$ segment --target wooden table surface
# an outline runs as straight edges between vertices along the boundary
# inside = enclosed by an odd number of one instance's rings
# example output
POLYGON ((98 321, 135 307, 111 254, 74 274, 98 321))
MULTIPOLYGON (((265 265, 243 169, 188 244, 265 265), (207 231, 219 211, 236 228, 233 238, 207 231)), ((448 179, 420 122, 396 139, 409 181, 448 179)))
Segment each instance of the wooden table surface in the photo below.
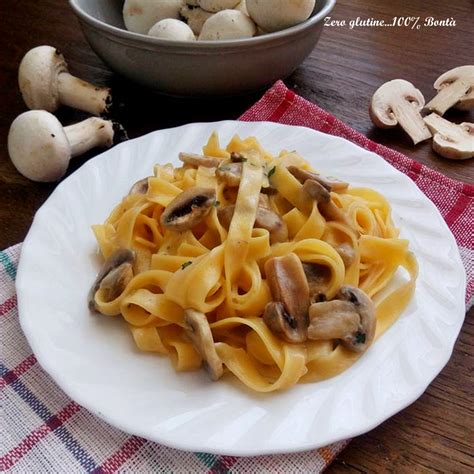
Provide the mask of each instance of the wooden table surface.
MULTIPOLYGON (((474 5, 473 0, 386 0, 339 0, 331 15, 333 19, 350 21, 359 17, 389 20, 395 16, 419 16, 421 21, 430 16, 439 19, 453 18, 457 25, 452 27, 390 28, 360 27, 326 27, 316 49, 286 82, 296 92, 326 109, 375 141, 396 149, 417 160, 451 177, 474 183, 474 170, 472 159, 464 162, 447 161, 434 154, 428 142, 414 147, 399 130, 376 130, 372 126, 367 113, 369 97, 381 83, 396 78, 404 78, 416 84, 428 100, 433 94, 432 84, 439 74, 453 67, 473 63, 474 5)), ((207 101, 170 99, 142 91, 112 74, 91 51, 66 1, 54 0, 1 0, 0 5, 0 36, 3 40, 0 61, 0 249, 24 240, 35 212, 54 189, 55 185, 32 183, 18 174, 9 160, 7 152, 7 135, 11 121, 25 109, 17 84, 17 68, 23 54, 36 45, 49 44, 61 49, 69 63, 71 71, 80 77, 99 84, 111 85, 124 97, 125 109, 119 118, 132 138, 157 129, 197 121, 209 121, 236 118, 260 97, 261 93, 244 98, 207 101)), ((474 472, 473 371, 474 331, 472 310, 468 315, 451 360, 419 400, 372 431, 353 440, 330 468, 328 472, 474 472)), ((85 116, 76 111, 63 109, 58 115, 65 125, 85 116)), ((457 122, 474 121, 472 112, 449 112, 446 116, 457 122)), ((95 153, 75 160, 70 169, 74 170, 95 153)))

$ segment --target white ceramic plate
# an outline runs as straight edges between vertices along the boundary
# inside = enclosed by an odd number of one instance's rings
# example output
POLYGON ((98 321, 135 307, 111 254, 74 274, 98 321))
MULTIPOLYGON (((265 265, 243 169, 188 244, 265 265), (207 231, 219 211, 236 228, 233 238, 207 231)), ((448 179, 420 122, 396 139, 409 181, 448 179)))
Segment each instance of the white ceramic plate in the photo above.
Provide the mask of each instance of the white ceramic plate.
POLYGON ((60 185, 38 212, 23 246, 17 281, 18 299, 21 325, 39 362, 69 396, 87 409, 124 431, 179 449, 234 455, 254 455, 291 452, 319 447, 366 432, 411 403, 422 393, 447 362, 464 317, 465 274, 455 241, 435 206, 420 192, 413 182, 379 157, 344 140, 307 129, 263 122, 253 123, 227 121, 207 124, 193 124, 157 132, 124 143, 89 161, 60 185), (353 367, 335 378, 319 383, 299 385, 285 392, 262 395, 249 392, 240 383, 227 380, 212 384, 202 371, 177 374, 167 357, 139 352, 121 319, 92 315, 87 311, 86 296, 100 265, 96 243, 89 226, 102 222, 135 181, 150 174, 154 163, 171 161, 177 164, 178 151, 199 152, 212 130, 217 130, 224 144, 236 133, 242 136, 256 135, 265 147, 275 154, 283 148, 298 151, 323 173, 333 175, 357 185, 369 186, 383 193, 392 204, 394 217, 419 261, 420 273, 415 296, 402 316, 353 367))

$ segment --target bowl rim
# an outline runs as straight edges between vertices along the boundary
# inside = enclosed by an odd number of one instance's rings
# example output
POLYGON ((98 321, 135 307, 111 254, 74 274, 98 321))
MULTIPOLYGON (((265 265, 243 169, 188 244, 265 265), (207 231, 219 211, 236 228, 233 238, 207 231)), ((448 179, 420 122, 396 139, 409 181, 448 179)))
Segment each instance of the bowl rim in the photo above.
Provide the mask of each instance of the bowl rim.
POLYGON ((217 49, 223 46, 248 46, 257 45, 281 38, 289 37, 305 30, 322 20, 335 6, 337 0, 322 0, 322 5, 319 11, 303 22, 291 27, 278 31, 248 38, 226 40, 214 41, 209 40, 201 41, 181 41, 162 39, 131 31, 114 26, 99 20, 83 10, 78 4, 77 0, 69 0, 69 4, 77 16, 84 21, 94 26, 100 30, 125 38, 141 42, 145 44, 161 46, 184 46, 189 49, 199 49, 208 48, 217 49))

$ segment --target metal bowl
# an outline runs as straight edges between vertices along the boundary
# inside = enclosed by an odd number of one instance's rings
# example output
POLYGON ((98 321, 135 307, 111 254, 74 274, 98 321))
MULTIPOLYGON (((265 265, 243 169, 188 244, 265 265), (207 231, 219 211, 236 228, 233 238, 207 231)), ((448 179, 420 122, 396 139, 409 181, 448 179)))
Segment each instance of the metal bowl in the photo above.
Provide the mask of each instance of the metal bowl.
POLYGON ((85 36, 94 51, 112 70, 134 82, 166 94, 185 96, 238 95, 257 90, 291 74, 295 69, 311 52, 319 39, 323 26, 323 20, 334 7, 336 0, 317 0, 314 12, 307 21, 284 30, 251 38, 237 40, 186 42, 164 40, 131 32, 125 29, 122 17, 123 2, 112 0, 68 0, 78 18, 85 36))

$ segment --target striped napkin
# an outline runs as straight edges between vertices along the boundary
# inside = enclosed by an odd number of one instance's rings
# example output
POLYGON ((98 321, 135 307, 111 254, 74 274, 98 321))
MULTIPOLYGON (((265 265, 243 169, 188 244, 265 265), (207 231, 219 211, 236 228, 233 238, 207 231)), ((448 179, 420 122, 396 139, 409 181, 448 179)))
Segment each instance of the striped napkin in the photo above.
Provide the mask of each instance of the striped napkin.
MULTIPOLYGON (((207 472, 212 473, 243 472, 274 473, 305 472, 317 473, 323 471, 349 442, 344 441, 322 448, 294 454, 253 457, 249 458, 177 451, 135 436, 130 436, 108 425, 68 398, 39 366, 20 329, 14 283, 21 246, 17 245, 0 253, 0 387, 2 412, 0 418, 0 470, 22 473, 40 472, 63 473, 87 472, 98 473, 127 472, 141 473, 156 472, 207 472)), ((467 300, 471 303, 474 287, 474 238, 472 234, 474 187, 448 178, 423 166, 401 154, 372 142, 328 113, 291 92, 279 81, 250 109, 240 119, 249 121, 267 120, 294 125, 302 125, 334 135, 341 136, 381 156, 414 180, 422 191, 437 205, 457 240, 468 276, 467 300)))

